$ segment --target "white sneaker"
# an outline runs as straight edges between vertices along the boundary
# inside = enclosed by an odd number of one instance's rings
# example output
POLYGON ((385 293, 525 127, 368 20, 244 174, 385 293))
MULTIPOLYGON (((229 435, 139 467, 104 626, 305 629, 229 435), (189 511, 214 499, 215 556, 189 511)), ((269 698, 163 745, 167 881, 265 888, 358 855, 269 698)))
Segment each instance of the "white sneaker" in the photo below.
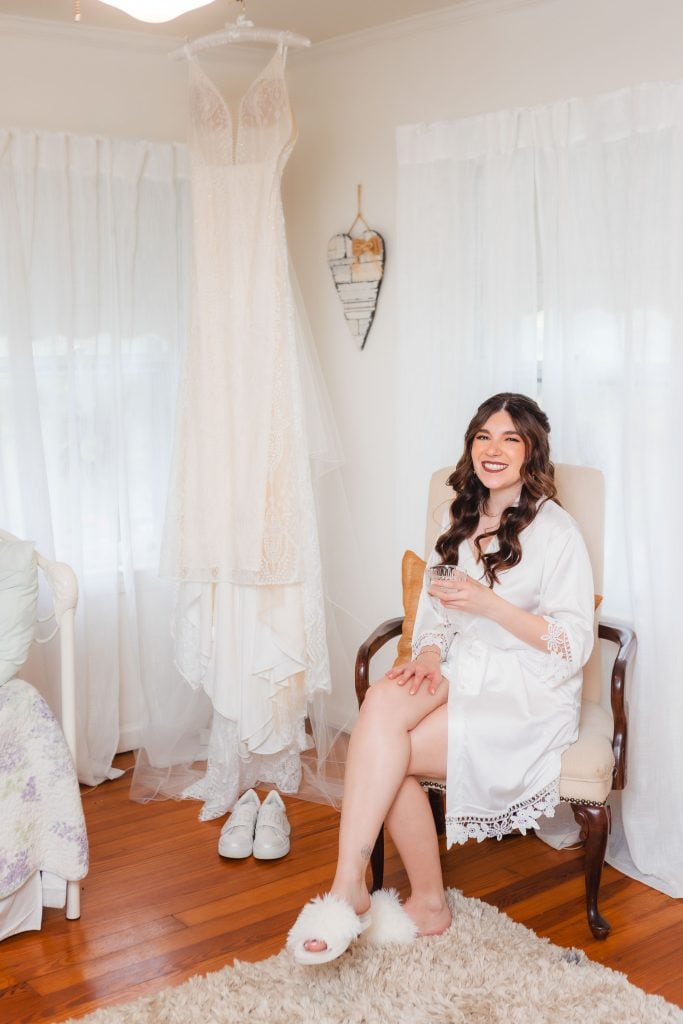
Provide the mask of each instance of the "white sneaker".
POLYGON ((288 853, 290 848, 290 827, 286 814, 286 808, 279 794, 274 789, 268 795, 259 809, 256 824, 253 846, 253 854, 255 858, 265 860, 281 858, 288 853))
POLYGON ((261 807, 258 796, 253 789, 249 789, 239 798, 230 816, 222 827, 217 850, 222 857, 238 859, 249 857, 252 852, 257 818, 261 807))

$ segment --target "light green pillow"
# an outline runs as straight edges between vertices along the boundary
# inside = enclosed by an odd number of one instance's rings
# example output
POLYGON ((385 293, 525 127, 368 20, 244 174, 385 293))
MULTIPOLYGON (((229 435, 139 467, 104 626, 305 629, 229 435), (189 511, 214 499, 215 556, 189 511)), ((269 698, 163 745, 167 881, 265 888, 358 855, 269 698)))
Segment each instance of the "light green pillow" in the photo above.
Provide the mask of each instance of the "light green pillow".
POLYGON ((34 547, 32 542, 9 540, 0 537, 0 686, 16 675, 26 660, 35 629, 38 593, 38 576, 36 563, 33 557, 34 547))

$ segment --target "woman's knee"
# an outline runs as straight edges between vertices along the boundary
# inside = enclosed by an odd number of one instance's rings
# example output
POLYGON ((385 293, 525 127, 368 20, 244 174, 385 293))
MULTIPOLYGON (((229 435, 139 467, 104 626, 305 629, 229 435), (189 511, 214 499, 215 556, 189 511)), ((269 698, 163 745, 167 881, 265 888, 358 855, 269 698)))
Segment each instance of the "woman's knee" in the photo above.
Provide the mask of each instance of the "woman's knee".
POLYGON ((365 717, 372 716, 383 716, 387 711, 395 706, 396 699, 400 694, 400 689, 395 682, 384 677, 369 687, 360 710, 361 715, 365 717))
POLYGON ((395 680, 384 677, 371 685, 361 708, 361 717, 365 720, 372 720, 382 727, 388 726, 400 730, 411 730, 428 714, 433 710, 438 699, 434 697, 428 698, 426 693, 411 695, 405 686, 399 686, 395 680))

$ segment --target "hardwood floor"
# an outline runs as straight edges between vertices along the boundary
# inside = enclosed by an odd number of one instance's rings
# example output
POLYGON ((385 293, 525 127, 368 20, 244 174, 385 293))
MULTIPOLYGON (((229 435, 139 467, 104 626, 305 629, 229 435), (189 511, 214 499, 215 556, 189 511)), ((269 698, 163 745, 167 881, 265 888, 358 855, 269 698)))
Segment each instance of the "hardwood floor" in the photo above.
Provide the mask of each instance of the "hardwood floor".
MULTIPOLYGON (((326 807, 287 799, 293 834, 292 850, 286 858, 272 862, 221 860, 216 851, 222 821, 198 823, 198 803, 166 801, 142 806, 128 801, 129 774, 83 794, 91 845, 91 870, 82 887, 82 918, 68 923, 60 910, 45 910, 43 930, 15 936, 0 943, 0 1020, 5 1024, 59 1021, 180 983, 193 974, 216 970, 236 958, 253 962, 278 952, 301 904, 330 885, 335 860, 338 815, 326 807)), ((552 851, 534 837, 514 837, 451 850, 443 860, 446 884, 490 903, 555 943, 583 948, 591 958, 627 974, 632 983, 683 1006, 683 905, 606 867, 603 879, 601 909, 614 927, 605 943, 592 939, 585 921, 581 851, 552 851)), ((403 873, 389 843, 385 884, 405 890, 403 873)), ((131 765, 130 754, 117 759, 119 768, 131 765)))

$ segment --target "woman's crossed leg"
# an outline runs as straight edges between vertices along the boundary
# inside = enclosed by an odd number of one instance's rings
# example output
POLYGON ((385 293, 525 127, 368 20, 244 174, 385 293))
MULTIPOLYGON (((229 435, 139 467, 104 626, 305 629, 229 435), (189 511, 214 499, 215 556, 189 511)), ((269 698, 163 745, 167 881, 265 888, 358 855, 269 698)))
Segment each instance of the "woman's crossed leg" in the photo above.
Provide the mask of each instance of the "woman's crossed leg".
MULTIPOLYGON (((423 686, 414 693, 385 677, 370 687, 352 733, 347 757, 340 827, 338 863, 331 892, 347 901, 359 915, 369 908, 370 899, 365 876, 374 842, 385 819, 408 874, 411 885, 411 897, 406 907, 421 932, 425 935, 443 931, 451 920, 444 898, 436 834, 427 797, 414 776, 425 775, 444 778, 446 769, 448 684, 444 678, 434 695, 423 686)), ((312 935, 304 948, 317 953, 326 946, 312 935)))

